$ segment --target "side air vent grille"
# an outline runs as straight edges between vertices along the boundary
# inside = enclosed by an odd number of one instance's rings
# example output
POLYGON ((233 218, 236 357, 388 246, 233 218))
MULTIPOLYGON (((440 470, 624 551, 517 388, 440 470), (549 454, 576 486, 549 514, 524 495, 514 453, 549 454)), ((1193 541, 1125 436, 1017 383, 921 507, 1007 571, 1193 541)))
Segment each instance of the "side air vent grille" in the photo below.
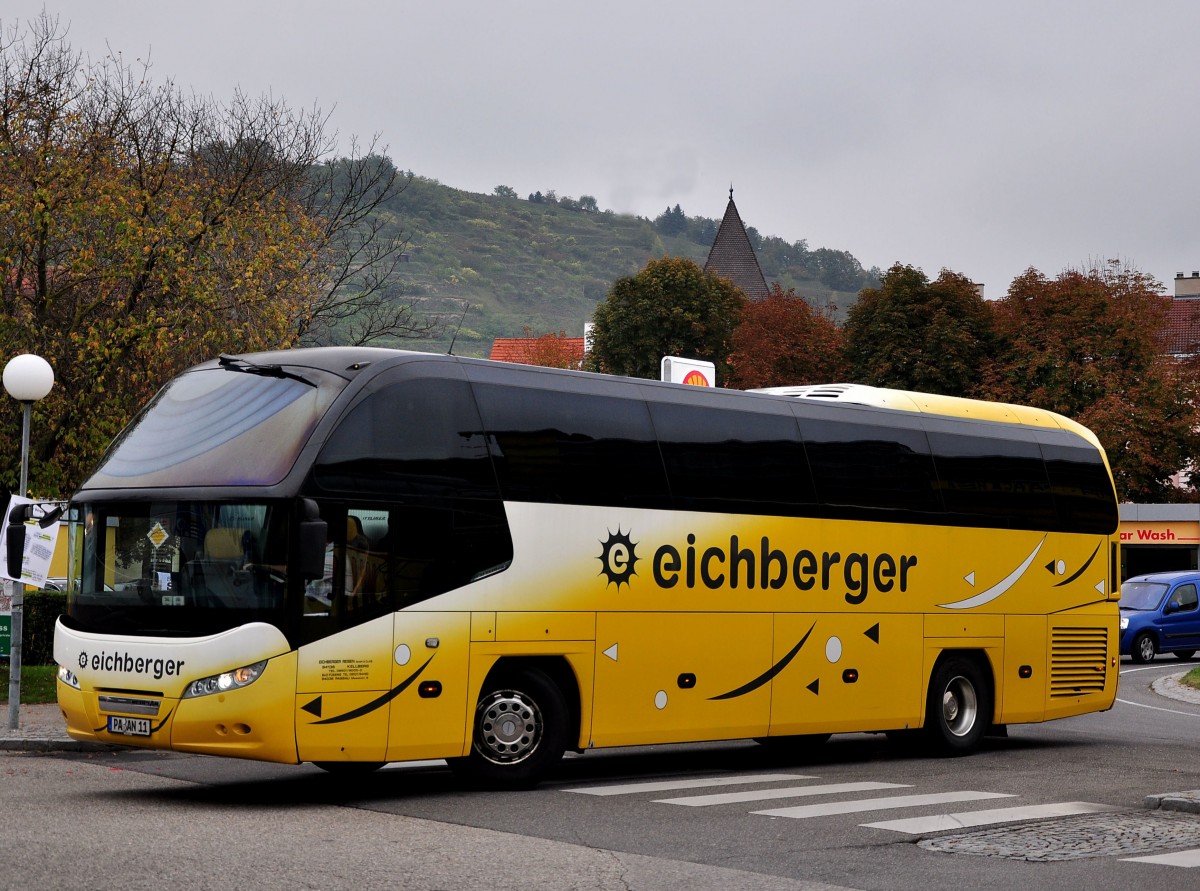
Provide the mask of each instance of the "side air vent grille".
POLYGON ((1057 627, 1052 629, 1050 684, 1050 698, 1077 696, 1104 692, 1107 676, 1108 654, 1108 636, 1105 628, 1089 628, 1057 627))

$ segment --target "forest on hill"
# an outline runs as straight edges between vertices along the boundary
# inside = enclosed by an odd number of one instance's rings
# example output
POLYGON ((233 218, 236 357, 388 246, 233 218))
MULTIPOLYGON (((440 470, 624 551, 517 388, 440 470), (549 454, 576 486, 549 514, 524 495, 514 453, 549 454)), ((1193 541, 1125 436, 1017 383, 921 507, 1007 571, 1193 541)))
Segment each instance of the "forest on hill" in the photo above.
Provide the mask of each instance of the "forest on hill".
MULTIPOLYGON (((380 345, 445 352, 452 346, 457 355, 488 356, 494 338, 561 332, 577 337, 616 279, 636 273, 650 259, 666 256, 685 257, 704 264, 720 221, 686 214, 678 204, 652 219, 601 210, 591 196, 561 197, 552 191, 520 197, 508 186, 497 186, 492 194, 470 193, 408 172, 406 185, 376 211, 384 217, 387 237, 401 239, 407 244, 390 289, 393 299, 413 303, 414 312, 442 318, 444 325, 433 338, 376 342, 380 345)), ((825 248, 810 251, 805 241, 789 242, 774 236, 763 236, 743 217, 766 280, 792 289, 818 307, 831 306, 840 319, 863 287, 877 286, 882 272, 866 269, 848 252, 825 248)))

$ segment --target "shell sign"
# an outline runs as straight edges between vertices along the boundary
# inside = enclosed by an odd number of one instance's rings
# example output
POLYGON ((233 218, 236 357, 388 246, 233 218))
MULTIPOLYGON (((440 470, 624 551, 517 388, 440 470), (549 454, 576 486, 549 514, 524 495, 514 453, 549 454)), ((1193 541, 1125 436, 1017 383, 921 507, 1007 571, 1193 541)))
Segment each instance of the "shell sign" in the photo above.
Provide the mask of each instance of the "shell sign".
POLYGON ((711 362, 675 357, 665 357, 661 360, 660 369, 660 376, 662 381, 698 386, 715 387, 715 364, 711 362))

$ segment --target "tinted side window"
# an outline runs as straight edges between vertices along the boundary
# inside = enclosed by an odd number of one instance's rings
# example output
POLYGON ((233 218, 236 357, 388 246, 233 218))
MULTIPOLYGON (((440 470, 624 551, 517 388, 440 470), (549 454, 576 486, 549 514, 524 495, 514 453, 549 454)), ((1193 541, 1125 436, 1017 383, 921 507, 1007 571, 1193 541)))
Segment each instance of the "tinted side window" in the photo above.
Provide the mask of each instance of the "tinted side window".
POLYGON ((815 499, 812 481, 794 417, 789 413, 770 414, 709 405, 649 402, 650 411, 659 440, 675 506, 684 510, 793 516, 809 513, 815 499))
POLYGON ((997 425, 974 424, 959 426, 929 418, 927 425, 943 499, 952 523, 1019 529, 1058 529, 1058 519, 1040 448, 1029 432, 997 425))
MULTIPOLYGON (((474 386, 483 422, 491 440, 501 491, 505 500, 662 508, 670 504, 664 471, 646 405, 638 398, 622 398, 598 392, 580 392, 529 386, 478 382, 474 386)), ((534 385, 537 373, 524 372, 527 382, 534 385)))
MULTIPOLYGON (((512 558, 512 544, 487 444, 469 384, 463 379, 425 376, 408 364, 386 373, 370 384, 367 396, 346 415, 323 448, 313 473, 316 484, 326 493, 348 501, 363 527, 359 546, 335 540, 348 554, 345 569, 339 556, 331 565, 338 585, 344 573, 346 592, 352 592, 351 580, 364 591, 363 604, 402 606, 440 594, 505 567, 512 558)), ((368 619, 373 611, 363 608, 331 613, 342 625, 368 619)), ((346 522, 344 510, 326 500, 336 534, 346 522)), ((445 375, 461 373, 453 368, 440 371, 445 375)))
POLYGON ((496 483, 481 425, 468 384, 461 380, 416 377, 375 383, 371 391, 337 427, 320 454, 315 471, 317 481, 325 490, 379 495, 497 497, 496 483))
MULTIPOLYGON (((827 416, 800 416, 799 421, 819 503, 836 508, 867 508, 906 514, 911 521, 939 522, 942 505, 937 492, 935 474, 925 433, 918 425, 919 419, 891 413, 876 420, 865 412, 860 419, 851 417, 835 419, 827 416)), ((860 510, 848 515, 868 519, 868 515, 860 510)), ((903 521, 906 517, 893 515, 879 518, 903 521)), ((826 511, 837 517, 842 512, 826 511)))
POLYGON ((1039 431, 1038 435, 1054 502, 1056 506, 1061 528, 1068 531, 1102 534, 1111 534, 1118 526, 1118 512, 1112 483, 1100 454, 1094 447, 1071 434, 1039 431))

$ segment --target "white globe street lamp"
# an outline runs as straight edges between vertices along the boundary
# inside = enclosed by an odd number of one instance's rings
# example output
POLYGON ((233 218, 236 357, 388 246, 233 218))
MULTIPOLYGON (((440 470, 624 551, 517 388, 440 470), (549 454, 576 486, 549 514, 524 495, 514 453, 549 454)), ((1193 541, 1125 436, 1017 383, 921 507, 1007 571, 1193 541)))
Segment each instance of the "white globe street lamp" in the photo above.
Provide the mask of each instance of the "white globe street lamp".
MULTIPOLYGON (((31 408, 32 404, 48 395, 54 384, 53 370, 47 360, 32 354, 21 354, 10 360, 4 367, 2 380, 5 391, 23 405, 23 419, 19 494, 27 498, 31 408)), ((11 626, 8 728, 14 730, 19 728, 20 685, 23 623, 23 582, 13 580, 11 626)), ((10 574, 20 575, 19 566, 14 574, 10 566, 10 574)))

